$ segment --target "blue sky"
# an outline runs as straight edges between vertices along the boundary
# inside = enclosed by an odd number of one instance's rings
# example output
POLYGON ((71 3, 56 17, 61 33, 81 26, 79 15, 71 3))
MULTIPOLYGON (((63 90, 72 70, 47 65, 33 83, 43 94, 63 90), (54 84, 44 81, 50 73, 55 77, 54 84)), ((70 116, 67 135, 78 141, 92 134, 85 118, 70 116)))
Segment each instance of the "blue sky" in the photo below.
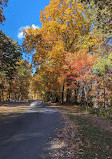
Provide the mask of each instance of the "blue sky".
POLYGON ((0 25, 0 29, 7 35, 8 35, 13 39, 18 41, 20 45, 21 43, 22 45, 22 28, 26 28, 33 25, 33 27, 41 27, 40 18, 39 19, 40 14, 40 10, 44 10, 44 7, 48 5, 50 1, 51 0, 9 0, 8 5, 8 6, 4 8, 4 13, 6 18, 6 22, 5 20, 4 25, 0 25))

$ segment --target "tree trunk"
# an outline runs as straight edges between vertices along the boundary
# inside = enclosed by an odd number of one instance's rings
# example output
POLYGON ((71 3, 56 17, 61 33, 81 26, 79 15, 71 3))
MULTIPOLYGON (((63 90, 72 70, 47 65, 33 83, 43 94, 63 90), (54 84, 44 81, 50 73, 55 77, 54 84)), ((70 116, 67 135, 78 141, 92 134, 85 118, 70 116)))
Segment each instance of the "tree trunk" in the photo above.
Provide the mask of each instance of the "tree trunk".
POLYGON ((82 88, 82 94, 81 101, 81 105, 85 105, 86 101, 85 100, 85 94, 84 85, 82 88))
POLYGON ((2 89, 2 101, 4 101, 4 91, 2 89))
POLYGON ((74 93, 74 104, 75 104, 79 103, 77 102, 78 96, 78 90, 76 88, 74 91, 75 95, 74 93))
POLYGON ((64 101, 64 84, 63 82, 62 94, 62 99, 61 103, 65 102, 64 101))
POLYGON ((68 75, 67 80, 67 88, 68 86, 67 90, 66 101, 66 103, 70 103, 71 93, 71 91, 69 87, 70 87, 71 80, 70 82, 69 77, 68 75))
POLYGON ((17 94, 15 91, 14 96, 15 100, 14 98, 15 102, 17 99, 16 93, 17 94))
POLYGON ((9 81, 9 92, 8 90, 9 94, 8 100, 10 101, 11 99, 11 81, 9 81))
POLYGON ((69 103, 70 103, 71 94, 71 90, 69 89, 67 89, 67 93, 66 102, 69 103))
POLYGON ((104 108, 107 108, 106 101, 106 87, 105 78, 105 74, 103 77, 103 81, 104 89, 103 87, 104 93, 104 108))

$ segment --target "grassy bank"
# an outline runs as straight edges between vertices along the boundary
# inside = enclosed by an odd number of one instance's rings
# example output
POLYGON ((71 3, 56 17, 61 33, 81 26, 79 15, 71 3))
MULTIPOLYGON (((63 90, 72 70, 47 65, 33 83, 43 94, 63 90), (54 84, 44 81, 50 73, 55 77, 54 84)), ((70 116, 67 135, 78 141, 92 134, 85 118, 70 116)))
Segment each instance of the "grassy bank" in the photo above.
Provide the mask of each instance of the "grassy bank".
MULTIPOLYGON (((110 128, 110 131, 107 131, 106 127, 108 126, 106 124, 103 128, 105 129, 100 129, 100 128, 94 121, 94 125, 92 121, 97 118, 94 117, 95 116, 91 116, 91 118, 83 118, 82 110, 81 112, 79 108, 80 107, 68 106, 64 106, 58 105, 57 108, 58 109, 64 114, 69 117, 68 118, 68 119, 77 124, 78 134, 78 138, 80 138, 80 142, 79 147, 78 146, 79 151, 77 154, 77 158, 80 159, 111 159, 112 157, 112 132, 110 128)), ((75 137, 72 136, 72 140, 74 144, 77 142, 75 137)), ((102 122, 103 122, 102 119, 98 118, 96 119, 99 120, 102 125, 104 126, 102 122)), ((90 116, 89 115, 87 111, 86 113, 86 117, 90 116)), ((107 119, 103 119, 105 123, 105 121, 107 119)), ((74 152, 75 154, 75 149, 74 152)))
POLYGON ((91 124, 91 122, 86 119, 82 119, 80 116, 74 115, 69 113, 70 120, 74 120, 78 124, 78 128, 80 136, 82 143, 79 148, 82 152, 82 154, 80 154, 80 157, 83 159, 96 159, 94 158, 101 159, 111 159, 112 151, 112 135, 111 133, 106 131, 101 131, 96 125, 96 127, 91 124))

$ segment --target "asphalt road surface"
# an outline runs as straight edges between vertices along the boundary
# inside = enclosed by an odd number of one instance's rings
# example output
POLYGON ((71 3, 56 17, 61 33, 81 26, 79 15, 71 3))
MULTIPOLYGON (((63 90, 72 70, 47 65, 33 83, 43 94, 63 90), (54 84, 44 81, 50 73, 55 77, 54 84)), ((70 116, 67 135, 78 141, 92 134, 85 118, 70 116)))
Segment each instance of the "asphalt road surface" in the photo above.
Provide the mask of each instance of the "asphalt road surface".
POLYGON ((12 117, 9 119, 0 124, 0 159, 50 159, 55 158, 52 156, 55 156, 54 151, 53 142, 51 142, 52 138, 56 138, 56 130, 59 126, 58 120, 61 116, 61 115, 55 108, 51 108, 51 107, 43 103, 40 102, 42 101, 38 101, 31 104, 31 108, 21 115, 17 117, 12 117))

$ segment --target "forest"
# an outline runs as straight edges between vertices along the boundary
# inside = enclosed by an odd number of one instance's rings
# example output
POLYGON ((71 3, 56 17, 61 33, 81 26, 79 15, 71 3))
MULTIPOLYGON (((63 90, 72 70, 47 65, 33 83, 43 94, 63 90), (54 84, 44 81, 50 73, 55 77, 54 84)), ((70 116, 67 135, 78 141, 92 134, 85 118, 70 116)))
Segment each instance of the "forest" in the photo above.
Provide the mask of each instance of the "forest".
MULTIPOLYGON (((59 102, 63 103, 79 105, 86 109, 91 108, 95 111, 100 110, 104 111, 109 115, 112 111, 112 51, 111 46, 112 42, 111 35, 112 26, 111 9, 111 1, 109 0, 70 0, 51 0, 48 6, 45 7, 43 11, 40 12, 40 21, 43 27, 39 28, 35 28, 31 27, 23 30, 24 36, 22 46, 19 45, 17 41, 6 35, 0 29, 0 101, 26 101, 30 99, 41 99, 45 101, 59 102), (22 55, 23 53, 32 58, 32 62, 23 59, 22 55), (37 71, 33 72, 34 67, 37 71)), ((0 21, 1 25, 5 21, 5 16, 2 9, 7 5, 7 1, 0 1, 0 21)))

